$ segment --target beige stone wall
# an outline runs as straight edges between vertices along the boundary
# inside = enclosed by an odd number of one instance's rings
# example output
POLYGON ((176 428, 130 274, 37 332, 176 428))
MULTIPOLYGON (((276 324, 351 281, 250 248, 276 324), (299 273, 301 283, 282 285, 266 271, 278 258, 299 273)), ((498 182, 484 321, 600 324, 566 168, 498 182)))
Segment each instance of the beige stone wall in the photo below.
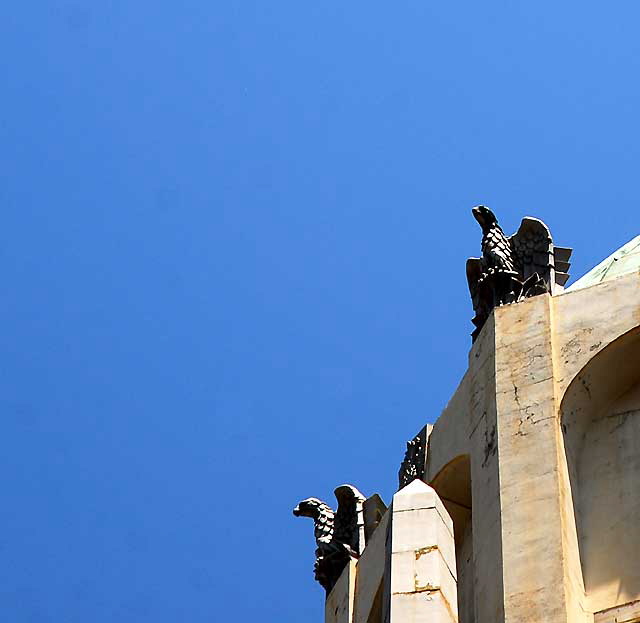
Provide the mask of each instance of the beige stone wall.
POLYGON ((566 621, 571 605, 564 590, 564 564, 557 454, 557 422, 554 392, 554 378, 551 336, 551 296, 539 296, 519 304, 497 309, 495 314, 496 350, 496 398, 498 417, 499 492, 502 523, 502 569, 504 580, 504 600, 505 621, 531 622, 538 621, 566 621))
POLYGON ((569 386, 578 374, 596 354, 630 331, 640 326, 640 273, 633 273, 626 276, 581 290, 571 291, 553 298, 553 333, 555 357, 555 380, 557 384, 557 395, 561 400, 569 386))
POLYGON ((332 590, 327 596, 325 604, 325 623, 352 623, 354 614, 355 583, 356 581, 356 561, 351 561, 345 568, 332 590))
POLYGON ((394 495, 391 510, 391 522, 388 540, 388 570, 389 580, 386 609, 389 623, 456 623, 458 619, 457 612, 457 585, 453 523, 441 500, 433 489, 419 480, 415 480, 394 495))
POLYGON ((571 566, 574 586, 582 585, 584 608, 590 612, 598 612, 639 599, 640 521, 638 501, 640 497, 640 435, 637 398, 640 384, 640 311, 638 274, 631 275, 555 298, 555 337, 557 394, 560 398, 561 447, 559 452, 564 473, 569 481, 565 495, 571 506, 567 513, 572 519, 577 552, 571 566))
POLYGON ((501 566, 501 523, 497 445, 497 426, 495 396, 495 334, 492 316, 469 353, 469 368, 446 408, 434 426, 429 440, 426 470, 427 479, 442 498, 453 520, 456 537, 456 561, 459 565, 458 608, 461 623, 473 623, 477 621, 500 621, 503 617, 503 578, 501 566), (468 476, 462 477, 461 465, 467 465, 468 476))
MULTIPOLYGON (((469 353, 469 367, 454 395, 435 424, 429 438, 425 478, 439 496, 451 521, 455 553, 447 562, 457 572, 457 616, 460 623, 590 623, 614 620, 612 613, 637 612, 640 598, 640 272, 556 296, 541 295, 518 304, 501 307, 492 314, 469 353)), ((360 623, 392 623, 390 596, 397 594, 396 620, 428 621, 427 612, 454 621, 456 608, 440 607, 456 593, 445 575, 437 588, 440 601, 427 603, 416 581, 416 547, 393 551, 393 516, 378 528, 355 570, 357 579, 341 579, 343 590, 352 590, 352 599, 331 597, 342 606, 334 613, 351 612, 351 620, 360 623)), ((442 568, 432 565, 427 572, 438 576, 442 568)), ((328 613, 328 623, 339 623, 328 613)))
POLYGON ((467 521, 465 527, 464 532, 461 539, 456 541, 456 564, 458 571, 458 614, 460 623, 472 623, 475 619, 475 613, 476 605, 474 579, 475 579, 475 569, 473 555, 473 542, 472 521, 467 521))
POLYGON ((578 504, 580 547, 585 586, 591 609, 595 612, 618 604, 640 599, 640 383, 595 417, 588 426, 582 450, 578 459, 578 504))
POLYGON ((594 620, 592 614, 639 598, 640 524, 640 430, 635 403, 640 375, 640 274, 636 273, 612 281, 552 297, 542 296, 495 310, 469 355, 469 369, 436 424, 429 440, 426 477, 442 497, 462 536, 456 538, 459 585, 459 610, 461 623, 562 621, 581 622, 594 620), (453 467, 464 457, 469 457, 471 496, 468 503, 470 522, 448 500, 458 503, 465 490, 453 467))
POLYGON ((571 371, 558 377, 559 386, 566 386, 560 410, 566 471, 569 478, 579 555, 577 568, 584 583, 585 607, 594 613, 640 599, 640 327, 632 325, 638 320, 637 285, 634 275, 583 291, 581 299, 584 307, 575 313, 573 319, 574 338, 566 340, 559 350, 562 360, 558 368, 571 371), (601 291, 620 303, 620 309, 609 309, 610 320, 589 330, 585 317, 586 312, 594 313, 594 305, 604 303, 601 291))

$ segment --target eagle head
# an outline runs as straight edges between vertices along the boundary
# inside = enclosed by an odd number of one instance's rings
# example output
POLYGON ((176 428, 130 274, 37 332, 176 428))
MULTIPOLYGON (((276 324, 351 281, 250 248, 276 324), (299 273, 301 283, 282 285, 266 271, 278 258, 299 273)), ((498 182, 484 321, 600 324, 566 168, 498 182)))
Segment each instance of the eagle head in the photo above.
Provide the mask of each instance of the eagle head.
POLYGON ((324 505, 322 501, 316 498, 307 498, 299 503, 293 510, 293 514, 297 517, 309 517, 315 519, 320 516, 320 510, 324 505))
POLYGON ((487 206, 480 205, 472 208, 472 213, 474 217, 480 225, 483 231, 487 231, 490 227, 497 224, 497 220, 494 214, 487 206))

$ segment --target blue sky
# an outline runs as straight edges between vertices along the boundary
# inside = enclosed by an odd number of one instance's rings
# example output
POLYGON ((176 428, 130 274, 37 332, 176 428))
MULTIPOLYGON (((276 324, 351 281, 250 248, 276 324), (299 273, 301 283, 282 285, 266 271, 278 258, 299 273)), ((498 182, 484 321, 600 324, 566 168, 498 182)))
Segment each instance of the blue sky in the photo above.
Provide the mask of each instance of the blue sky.
POLYGON ((314 546, 311 521, 293 518, 291 508, 311 494, 332 501, 333 488, 345 481, 390 500, 407 439, 439 414, 465 370, 473 316, 463 269, 466 257, 479 254, 480 232, 469 209, 480 202, 492 206, 509 234, 526 214, 545 219, 559 245, 575 247, 572 275, 579 276, 638 232, 640 5, 636 2, 328 2, 57 1, 6 3, 1 7, 0 203, 4 217, 0 245, 3 269, 0 468, 4 475, 0 529, 0 614, 12 623, 278 621, 322 621, 323 593, 312 577, 314 546))

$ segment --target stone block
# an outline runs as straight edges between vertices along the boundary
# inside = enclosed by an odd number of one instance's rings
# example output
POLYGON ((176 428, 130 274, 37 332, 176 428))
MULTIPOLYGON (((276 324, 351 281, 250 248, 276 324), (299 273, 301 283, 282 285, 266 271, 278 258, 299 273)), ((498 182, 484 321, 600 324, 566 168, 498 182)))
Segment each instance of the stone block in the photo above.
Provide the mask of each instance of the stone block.
POLYGON ((386 540, 391 512, 385 513, 376 530, 368 542, 363 554, 357 563, 356 569, 357 573, 355 590, 354 623, 367 623, 379 589, 382 583, 386 566, 386 540))
POLYGON ((453 525, 450 517, 434 489, 419 480, 415 480, 394 495, 392 507, 391 542, 388 548, 389 564, 389 603, 390 623, 427 621, 434 623, 457 621, 457 590, 453 525))
POLYGON ((356 562, 352 560, 344 569, 332 590, 327 596, 325 604, 325 623, 352 623, 354 610, 355 583, 356 577, 356 562))

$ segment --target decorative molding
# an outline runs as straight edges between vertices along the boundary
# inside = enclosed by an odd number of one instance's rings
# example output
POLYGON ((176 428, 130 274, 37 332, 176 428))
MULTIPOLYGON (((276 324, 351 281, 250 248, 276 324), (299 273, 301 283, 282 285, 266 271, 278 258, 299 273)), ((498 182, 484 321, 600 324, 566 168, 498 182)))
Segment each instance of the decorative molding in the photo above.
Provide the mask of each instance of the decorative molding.
POLYGON ((400 490, 417 478, 424 481, 427 450, 427 440, 432 428, 432 425, 427 425, 411 440, 406 443, 406 452, 398 473, 399 487, 400 490))

